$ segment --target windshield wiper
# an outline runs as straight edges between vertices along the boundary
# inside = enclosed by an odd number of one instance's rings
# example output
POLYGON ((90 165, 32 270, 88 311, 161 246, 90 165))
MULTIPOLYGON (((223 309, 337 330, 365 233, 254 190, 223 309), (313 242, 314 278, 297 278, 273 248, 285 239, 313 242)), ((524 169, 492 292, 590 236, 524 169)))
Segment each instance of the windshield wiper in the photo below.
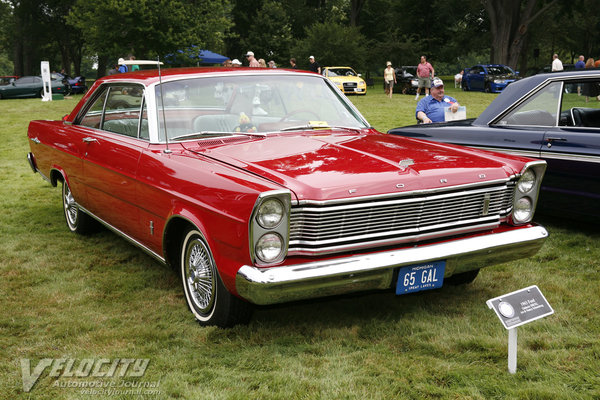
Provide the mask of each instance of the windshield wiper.
POLYGON ((340 129, 353 131, 359 133, 361 132, 361 129, 352 127, 340 126, 317 125, 306 124, 308 125, 302 125, 283 128, 280 130, 283 131, 301 130, 312 129, 340 129))
POLYGON ((178 140, 189 139, 197 137, 206 136, 227 136, 240 135, 255 136, 266 137, 266 133, 250 132, 233 132, 211 131, 202 131, 200 132, 195 132, 177 136, 170 139, 171 140, 178 140))

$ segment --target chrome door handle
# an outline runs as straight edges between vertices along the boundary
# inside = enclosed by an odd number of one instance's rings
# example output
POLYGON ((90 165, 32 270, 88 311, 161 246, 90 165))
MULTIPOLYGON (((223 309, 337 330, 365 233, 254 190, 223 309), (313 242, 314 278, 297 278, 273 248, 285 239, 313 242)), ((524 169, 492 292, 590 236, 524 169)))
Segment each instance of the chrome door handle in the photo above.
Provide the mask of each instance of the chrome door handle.
POLYGON ((98 141, 98 140, 94 138, 90 137, 86 137, 81 140, 85 143, 99 142, 98 141))

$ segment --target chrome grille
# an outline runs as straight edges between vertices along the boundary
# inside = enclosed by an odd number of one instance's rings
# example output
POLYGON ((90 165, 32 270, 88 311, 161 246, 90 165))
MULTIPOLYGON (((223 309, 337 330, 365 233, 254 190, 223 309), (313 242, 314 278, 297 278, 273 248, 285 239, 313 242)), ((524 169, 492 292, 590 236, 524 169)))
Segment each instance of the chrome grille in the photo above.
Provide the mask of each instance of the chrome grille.
POLYGON ((290 221, 290 238, 288 254, 322 254, 353 250, 364 248, 414 242, 487 229, 495 228, 512 210, 514 186, 512 182, 499 185, 417 195, 370 199, 329 204, 309 203, 292 207, 290 221))

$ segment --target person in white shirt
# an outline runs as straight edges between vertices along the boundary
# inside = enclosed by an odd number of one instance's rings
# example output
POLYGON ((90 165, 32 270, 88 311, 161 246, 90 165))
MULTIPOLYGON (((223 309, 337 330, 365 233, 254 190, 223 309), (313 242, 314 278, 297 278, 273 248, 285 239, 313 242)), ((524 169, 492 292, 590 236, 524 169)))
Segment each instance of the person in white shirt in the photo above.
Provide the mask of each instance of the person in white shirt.
POLYGON ((561 71, 563 71, 563 65, 557 54, 554 54, 553 57, 552 68, 552 72, 561 71))

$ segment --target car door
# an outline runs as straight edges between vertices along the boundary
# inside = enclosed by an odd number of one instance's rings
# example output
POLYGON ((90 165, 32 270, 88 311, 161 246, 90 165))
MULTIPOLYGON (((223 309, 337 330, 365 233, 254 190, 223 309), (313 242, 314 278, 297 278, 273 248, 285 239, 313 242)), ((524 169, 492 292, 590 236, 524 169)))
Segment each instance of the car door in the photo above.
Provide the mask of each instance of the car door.
POLYGON ((485 73, 483 68, 480 66, 476 66, 471 69, 470 74, 470 89, 473 90, 483 90, 484 88, 485 73))
POLYGON ((543 184, 548 191, 561 195, 562 200, 559 205, 557 200, 556 206, 570 206, 566 203, 570 197, 577 205, 577 213, 588 215, 598 214, 597 207, 600 197, 600 103, 596 98, 600 93, 600 78, 565 82, 562 88, 561 117, 558 126, 546 132, 541 150, 541 156, 548 162, 548 170, 552 172, 544 180, 543 184), (581 87, 581 97, 572 87, 581 87))
POLYGON ((104 87, 91 106, 85 113, 75 128, 82 131, 82 139, 85 144, 83 156, 83 173, 87 200, 84 208, 112 227, 133 238, 140 237, 139 214, 136 193, 137 184, 136 177, 139 160, 144 149, 148 147, 148 143, 139 127, 143 125, 141 109, 144 105, 142 100, 141 106, 139 97, 143 97, 143 86, 131 84, 115 84, 104 87))

